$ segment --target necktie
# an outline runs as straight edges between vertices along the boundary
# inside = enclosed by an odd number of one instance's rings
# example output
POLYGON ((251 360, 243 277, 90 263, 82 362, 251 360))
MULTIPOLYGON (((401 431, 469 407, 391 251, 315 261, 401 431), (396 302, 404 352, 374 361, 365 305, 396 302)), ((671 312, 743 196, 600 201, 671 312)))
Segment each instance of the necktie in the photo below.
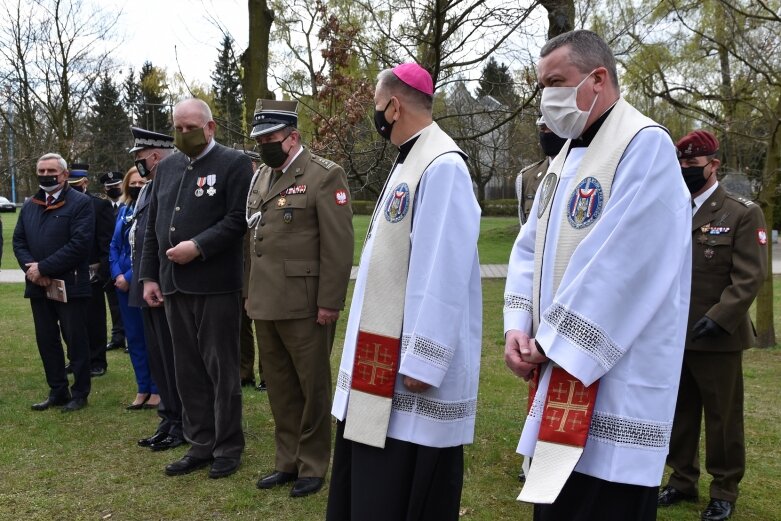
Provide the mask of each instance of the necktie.
POLYGON ((55 199, 52 195, 47 195, 47 197, 46 202, 47 206, 51 206, 54 203, 55 199))

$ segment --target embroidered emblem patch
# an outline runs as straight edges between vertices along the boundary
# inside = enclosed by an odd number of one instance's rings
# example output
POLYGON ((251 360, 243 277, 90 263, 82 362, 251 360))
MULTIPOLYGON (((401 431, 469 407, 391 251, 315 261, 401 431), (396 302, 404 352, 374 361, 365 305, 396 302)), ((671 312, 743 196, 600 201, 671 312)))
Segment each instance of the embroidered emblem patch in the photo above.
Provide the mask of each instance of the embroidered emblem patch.
POLYGON ((604 195, 600 184, 595 177, 587 177, 574 189, 568 202, 567 211, 568 221, 574 228, 579 229, 586 228, 595 222, 601 214, 604 200, 604 195))
POLYGON ((385 208, 384 212, 386 220, 392 223, 398 223, 404 218, 408 211, 409 207, 409 186, 405 183, 401 183, 390 192, 385 203, 385 208))
POLYGON ((551 171, 543 180, 540 187, 540 198, 537 213, 537 218, 540 219, 545 211, 553 195, 557 181, 557 175, 551 171))
POLYGON ((760 245, 766 245, 767 243, 767 234, 765 229, 763 228, 759 228, 761 229, 757 229, 757 238, 760 245))
POLYGON ((335 200, 337 205, 343 206, 347 204, 348 202, 348 197, 347 193, 344 189, 340 189, 335 191, 335 200))

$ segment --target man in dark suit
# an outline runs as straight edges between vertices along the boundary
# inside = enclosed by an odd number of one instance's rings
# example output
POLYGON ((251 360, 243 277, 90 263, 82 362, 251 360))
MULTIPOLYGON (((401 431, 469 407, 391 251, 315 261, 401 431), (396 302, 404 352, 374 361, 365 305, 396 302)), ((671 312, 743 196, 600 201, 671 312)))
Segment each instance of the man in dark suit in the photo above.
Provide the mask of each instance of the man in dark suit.
POLYGON ((90 388, 90 355, 86 322, 87 304, 91 295, 88 258, 93 242, 95 222, 93 207, 88 197, 69 187, 66 181, 68 174, 66 161, 59 154, 46 154, 37 161, 37 168, 40 190, 23 205, 13 236, 14 252, 20 266, 26 273, 25 297, 30 299, 35 327, 36 339, 50 391, 46 400, 32 405, 32 410, 41 411, 53 406, 64 405, 62 412, 76 411, 86 406, 90 388), (60 335, 61 329, 65 340, 75 382, 69 389, 60 335), (56 281, 64 282, 65 295, 58 299, 47 298, 47 289, 56 294, 56 281))
POLYGON ((104 298, 104 287, 110 284, 109 255, 109 247, 113 233, 115 221, 113 209, 111 204, 105 195, 92 193, 87 190, 89 182, 88 177, 89 164, 72 164, 68 181, 71 187, 90 196, 93 206, 95 218, 95 231, 93 243, 89 256, 90 278, 92 293, 87 312, 87 323, 89 339, 90 359, 90 376, 97 377, 104 375, 107 369, 106 346, 107 325, 106 308, 104 298))
POLYGON ((301 145, 297 124, 297 101, 258 100, 251 134, 259 143, 264 164, 258 170, 247 201, 247 213, 250 229, 247 313, 254 320, 259 339, 259 351, 265 367, 269 400, 275 423, 276 454, 274 471, 258 480, 257 488, 266 489, 294 481, 290 496, 300 497, 315 493, 322 487, 330 457, 330 397, 331 390, 330 355, 336 322, 344 303, 352 264, 354 243, 349 188, 344 170, 334 163, 313 154, 301 145))
MULTIPOLYGON (((106 300, 107 300, 112 323, 110 340, 106 345, 106 351, 125 348, 125 333, 116 292, 113 284, 109 283, 104 286, 106 300)), ((122 191, 121 187, 124 176, 123 172, 111 171, 101 175, 99 179, 103 187, 105 193, 111 203, 115 222, 120 208, 122 204, 119 199, 122 195, 122 191)))
MULTIPOLYGON (((150 436, 139 440, 138 445, 155 451, 166 450, 180 445, 185 442, 182 430, 182 405, 176 383, 173 349, 170 331, 164 308, 160 307, 150 307, 143 299, 143 284, 136 275, 130 285, 128 297, 129 305, 141 308, 150 369, 153 380, 157 386, 161 399, 158 409, 160 420, 156 432, 150 436)), ((130 150, 140 176, 150 181, 143 188, 137 200, 130 233, 133 273, 139 273, 149 211, 150 196, 158 166, 162 160, 173 153, 173 138, 166 135, 131 126, 135 146, 130 150)))
POLYGON ((215 125, 208 104, 198 99, 187 99, 176 105, 173 112, 176 146, 182 153, 172 155, 161 162, 153 185, 139 277, 144 283, 144 299, 152 308, 164 305, 172 335, 177 382, 182 401, 184 434, 191 446, 185 457, 165 467, 168 475, 185 474, 211 464, 208 476, 217 478, 233 474, 239 466, 244 443, 241 421, 241 390, 239 380, 239 333, 243 262, 242 242, 246 229, 244 210, 252 172, 249 158, 240 152, 221 145, 214 140, 215 125))
POLYGON ((755 334, 748 311, 765 278, 768 256, 765 223, 760 207, 745 198, 729 194, 717 182, 717 172, 721 162, 716 157, 719 147, 718 140, 710 132, 699 130, 685 135, 676 145, 684 179, 692 195, 694 210, 692 229, 693 267, 688 333, 667 462, 673 471, 666 486, 659 493, 658 506, 668 506, 684 500, 696 500, 698 496, 700 427, 704 410, 706 449, 706 469, 713 477, 710 487, 710 501, 702 515, 702 521, 723 521, 731 516, 738 493, 738 485, 745 472, 743 408, 742 352, 754 344, 755 334))

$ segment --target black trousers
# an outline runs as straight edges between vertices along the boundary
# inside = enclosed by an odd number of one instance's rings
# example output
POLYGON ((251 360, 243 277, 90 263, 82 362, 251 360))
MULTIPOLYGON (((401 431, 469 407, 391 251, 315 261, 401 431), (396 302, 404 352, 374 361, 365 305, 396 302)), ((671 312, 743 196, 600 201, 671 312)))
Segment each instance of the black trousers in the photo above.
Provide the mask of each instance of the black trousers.
POLYGON ((533 521, 656 521, 658 491, 660 487, 648 487, 611 482, 573 471, 555 502, 550 505, 535 504, 533 521))
POLYGON ((184 436, 191 445, 187 455, 203 459, 215 457, 240 458, 245 442, 241 424, 242 407, 239 368, 240 292, 211 295, 193 295, 178 293, 165 295, 164 303, 172 338, 177 386, 182 403, 182 417, 184 436))
POLYGON ((149 364, 152 379, 157 386, 161 401, 158 407, 158 415, 161 419, 157 431, 179 438, 183 438, 182 425, 182 405, 176 383, 173 346, 169 327, 164 308, 145 308, 141 310, 149 364))
POLYGON ((45 298, 30 298, 37 344, 44 368, 47 383, 50 389, 49 396, 55 398, 64 398, 69 395, 75 398, 86 398, 91 390, 89 353, 86 323, 86 313, 89 298, 72 298, 65 304, 45 298), (62 344, 60 338, 61 330, 67 347, 68 355, 74 375, 74 383, 69 391, 62 344))
POLYGON ((459 519, 459 510, 463 478, 463 446, 440 448, 428 447, 388 438, 384 450, 344 439, 344 422, 337 422, 337 429, 326 517, 327 521, 455 521, 459 519))
POLYGON ((106 286, 104 287, 105 297, 108 304, 112 324, 111 331, 111 342, 115 344, 125 344, 125 337, 124 326, 119 306, 118 299, 115 288, 111 282, 108 282, 106 286))
POLYGON ((90 364, 91 368, 107 368, 106 350, 107 326, 106 306, 103 286, 103 282, 93 282, 91 285, 92 295, 88 300, 86 320, 90 358, 90 364))

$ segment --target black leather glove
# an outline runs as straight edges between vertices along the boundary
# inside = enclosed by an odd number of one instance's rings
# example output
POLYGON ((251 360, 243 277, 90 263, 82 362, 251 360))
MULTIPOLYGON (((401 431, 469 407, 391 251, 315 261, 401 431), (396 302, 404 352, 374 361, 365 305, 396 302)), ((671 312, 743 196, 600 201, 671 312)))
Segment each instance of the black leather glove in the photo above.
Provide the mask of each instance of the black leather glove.
POLYGON ((704 316, 696 322, 692 329, 691 341, 695 341, 702 337, 710 337, 728 333, 713 320, 706 316, 704 316))

